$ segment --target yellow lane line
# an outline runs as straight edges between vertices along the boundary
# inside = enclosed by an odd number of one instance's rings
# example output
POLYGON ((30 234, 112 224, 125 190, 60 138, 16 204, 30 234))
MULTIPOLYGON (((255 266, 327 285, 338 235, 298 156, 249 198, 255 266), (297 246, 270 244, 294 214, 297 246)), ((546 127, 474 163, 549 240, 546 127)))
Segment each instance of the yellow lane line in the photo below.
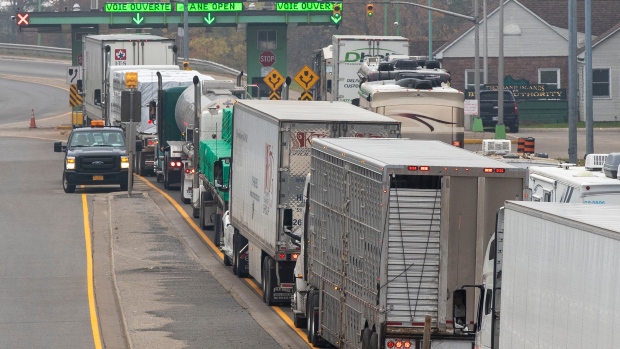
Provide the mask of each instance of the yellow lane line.
MULTIPOLYGON (((10 80, 23 82, 36 84, 43 85, 60 89, 67 91, 69 91, 69 88, 63 86, 53 85, 55 84, 41 82, 41 81, 37 79, 44 79, 42 78, 34 78, 22 76, 12 75, 0 75, 0 78, 10 80)), ((59 83, 60 79, 48 79, 55 83, 59 83)))
MULTIPOLYGON (((154 185, 149 181, 140 176, 136 176, 149 186, 161 194, 173 205, 186 221, 209 247, 217 254, 220 259, 223 259, 223 254, 194 222, 180 205, 166 193, 154 185)), ((312 347, 312 345, 307 341, 307 337, 305 332, 298 328, 296 328, 291 320, 279 306, 272 306, 273 309, 283 320, 290 327, 308 344, 312 347)), ((243 280, 260 296, 262 297, 262 289, 254 280, 245 278, 243 280)))
POLYGON ((95 299, 94 290, 93 263, 92 254, 91 232, 90 230, 89 215, 87 197, 84 192, 82 195, 82 201, 84 225, 84 231, 86 246, 87 273, 88 299, 92 332, 94 341, 95 349, 102 349, 101 340, 95 299))

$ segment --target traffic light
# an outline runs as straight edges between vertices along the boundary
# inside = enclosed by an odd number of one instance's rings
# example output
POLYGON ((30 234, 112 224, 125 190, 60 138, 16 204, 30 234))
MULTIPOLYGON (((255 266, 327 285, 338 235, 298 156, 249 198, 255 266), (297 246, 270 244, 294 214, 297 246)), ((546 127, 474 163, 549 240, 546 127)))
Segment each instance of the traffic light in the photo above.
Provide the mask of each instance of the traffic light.
POLYGON ((149 102, 149 119, 152 123, 153 122, 156 120, 156 111, 157 103, 153 100, 149 102))
POLYGON ((367 15, 368 17, 372 17, 374 13, 374 8, 373 4, 367 4, 366 9, 367 15))
POLYGON ((339 4, 335 4, 333 7, 333 17, 336 18, 340 18, 341 16, 341 5, 339 4))

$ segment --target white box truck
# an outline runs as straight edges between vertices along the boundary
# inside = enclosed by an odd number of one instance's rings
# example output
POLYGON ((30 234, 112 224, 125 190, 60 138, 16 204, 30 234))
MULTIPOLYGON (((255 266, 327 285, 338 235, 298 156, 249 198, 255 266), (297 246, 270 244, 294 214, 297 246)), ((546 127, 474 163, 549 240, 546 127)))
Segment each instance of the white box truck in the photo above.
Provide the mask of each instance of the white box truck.
POLYGON ((476 347, 485 349, 588 348, 620 348, 620 323, 615 319, 620 312, 620 284, 617 277, 620 266, 620 219, 620 206, 531 202, 507 202, 504 208, 498 212, 497 232, 488 245, 485 261, 482 299, 479 303, 479 321, 476 347))
MULTIPOLYGON (((475 335, 462 332, 454 323, 451 297, 452 291, 464 284, 473 284, 482 280, 482 258, 486 244, 494 230, 496 213, 506 200, 522 200, 525 186, 525 170, 437 141, 397 139, 318 139, 313 142, 307 198, 307 219, 304 223, 301 254, 295 267, 296 283, 292 307, 295 325, 306 328, 309 341, 317 346, 326 341, 339 348, 421 348, 424 337, 426 316, 430 316, 429 329, 431 348, 472 348, 475 335)), ((473 323, 475 312, 472 306, 459 320, 462 325, 473 323)), ((474 304, 474 294, 465 300, 474 304)))
POLYGON ((110 102, 109 91, 110 67, 117 66, 142 65, 176 65, 176 47, 173 39, 147 34, 108 34, 106 35, 88 35, 83 38, 83 69, 84 117, 88 120, 107 120, 110 102))
POLYGON ((299 236, 292 234, 292 230, 303 223, 303 192, 306 176, 310 169, 311 144, 317 139, 327 137, 399 137, 400 129, 399 124, 390 118, 361 109, 345 102, 307 101, 284 100, 280 101, 258 100, 238 100, 233 109, 233 135, 229 199, 229 215, 225 215, 231 224, 225 223, 222 249, 225 255, 225 264, 232 263, 234 273, 241 277, 250 275, 263 285, 263 299, 269 304, 290 302, 294 281, 293 269, 299 252, 299 236))
MULTIPOLYGON (((332 58, 333 66, 332 87, 331 100, 351 103, 353 99, 358 98, 358 92, 360 85, 360 80, 357 73, 364 61, 364 57, 371 56, 377 56, 383 58, 390 55, 409 55, 409 44, 408 39, 398 36, 376 36, 354 35, 334 35, 332 39, 332 47, 333 53, 332 58)), ((326 75, 329 71, 325 69, 326 75)))
MULTIPOLYGON (((531 191, 531 201, 574 203, 583 203, 599 205, 620 205, 620 180, 614 178, 612 172, 604 172, 604 167, 611 165, 615 157, 604 154, 590 154, 586 156, 585 166, 576 166, 572 164, 563 164, 553 167, 530 166, 529 171, 529 182, 528 186, 531 191)), ((617 163, 614 168, 617 170, 617 163)))

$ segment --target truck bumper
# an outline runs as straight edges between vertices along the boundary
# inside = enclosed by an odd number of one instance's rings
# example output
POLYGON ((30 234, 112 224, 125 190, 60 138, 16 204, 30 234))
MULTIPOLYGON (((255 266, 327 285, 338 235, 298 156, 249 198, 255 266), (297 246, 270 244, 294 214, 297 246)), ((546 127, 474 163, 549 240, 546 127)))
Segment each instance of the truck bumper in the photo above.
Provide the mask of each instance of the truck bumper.
POLYGON ((77 173, 73 171, 65 171, 65 177, 70 185, 97 185, 116 184, 120 184, 127 183, 128 179, 128 170, 124 170, 119 172, 105 173, 77 173))

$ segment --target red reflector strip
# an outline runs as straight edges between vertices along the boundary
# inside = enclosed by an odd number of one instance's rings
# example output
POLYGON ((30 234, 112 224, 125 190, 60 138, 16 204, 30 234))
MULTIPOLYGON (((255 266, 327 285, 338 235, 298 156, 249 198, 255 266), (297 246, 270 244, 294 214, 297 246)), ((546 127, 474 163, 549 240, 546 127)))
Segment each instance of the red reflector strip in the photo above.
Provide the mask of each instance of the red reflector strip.
POLYGON ((292 288, 294 284, 292 283, 282 283, 279 285, 283 288, 292 288))
POLYGON ((430 167, 428 166, 420 166, 420 171, 430 171, 430 167))
POLYGON ((505 173, 505 169, 503 168, 496 168, 495 171, 497 173, 505 173))
POLYGON ((408 170, 411 171, 416 171, 418 170, 418 166, 408 166, 408 170))
POLYGON ((484 173, 493 173, 494 171, 494 169, 492 168, 485 168, 483 169, 484 173))
POLYGON ((386 322, 386 325, 389 326, 401 326, 404 324, 401 322, 391 322, 390 321, 386 322))

